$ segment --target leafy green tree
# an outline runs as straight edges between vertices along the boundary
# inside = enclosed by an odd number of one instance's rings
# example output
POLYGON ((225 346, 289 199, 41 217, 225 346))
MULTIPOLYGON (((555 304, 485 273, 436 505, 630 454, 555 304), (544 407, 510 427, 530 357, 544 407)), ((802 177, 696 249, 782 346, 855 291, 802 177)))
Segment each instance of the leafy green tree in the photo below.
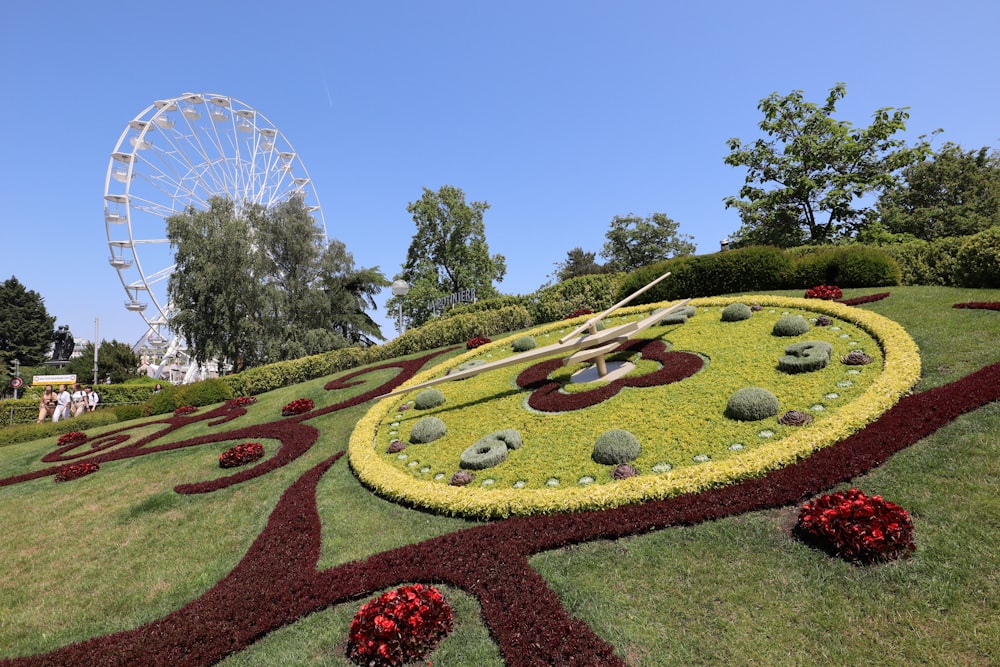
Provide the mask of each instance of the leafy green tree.
POLYGON ((964 151, 960 146, 949 142, 933 155, 933 159, 911 165, 902 171, 902 182, 885 192, 877 203, 877 217, 882 228, 892 234, 903 234, 926 240, 948 237, 971 235, 1000 224, 1000 152, 984 147, 977 150, 964 151))
POLYGON ((929 144, 923 137, 911 148, 894 135, 904 131, 909 114, 906 109, 881 108, 876 111, 871 126, 855 129, 850 122, 833 119, 837 102, 846 95, 846 84, 838 83, 830 91, 822 108, 804 100, 802 91, 796 90, 787 95, 771 94, 757 105, 765 117, 758 125, 766 136, 746 145, 737 138, 728 139, 727 144, 731 152, 725 159, 727 165, 748 168, 745 183, 738 196, 726 197, 725 204, 739 211, 743 226, 734 234, 736 245, 766 244, 784 246, 827 243, 854 235, 864 222, 864 210, 857 200, 896 186, 901 170, 925 158, 930 152, 929 144))
POLYGON ((192 208, 167 220, 167 236, 176 251, 176 267, 167 289, 176 311, 170 325, 184 337, 194 358, 202 364, 215 356, 239 369, 382 339, 379 328, 364 310, 374 306, 373 295, 388 282, 378 269, 355 269, 352 256, 338 240, 328 244, 300 198, 294 198, 268 209, 252 203, 238 208, 232 200, 212 199, 206 211, 192 208))
MULTIPOLYGON (((109 375, 113 383, 122 383, 129 379, 139 376, 140 359, 129 344, 115 340, 110 341, 102 340, 98 350, 98 369, 97 374, 98 382, 102 382, 109 375)), ((84 384, 92 381, 94 376, 94 343, 89 342, 84 346, 81 355, 70 360, 65 372, 77 375, 78 381, 84 384)))
POLYGON ((44 300, 37 292, 27 289, 16 277, 12 277, 0 284, 0 360, 3 364, 2 371, 6 371, 16 358, 22 366, 33 366, 41 364, 46 358, 53 340, 53 328, 56 318, 49 315, 44 304, 44 300))
POLYGON ((694 253, 696 246, 691 242, 692 236, 678 233, 679 223, 662 213, 653 213, 650 217, 642 218, 631 213, 627 216, 614 216, 606 235, 606 240, 600 255, 608 260, 606 267, 614 271, 628 272, 663 260, 694 253))
MULTIPOLYGON (((478 299, 489 298, 499 294, 493 285, 494 281, 501 282, 506 272, 506 262, 503 254, 490 255, 485 235, 484 212, 490 207, 487 202, 466 202, 464 193, 460 188, 444 185, 436 192, 425 187, 419 201, 408 203, 407 210, 411 214, 417 230, 412 238, 402 270, 394 279, 403 279, 411 285, 410 293, 401 301, 405 319, 416 326, 425 323, 434 313, 429 301, 465 290, 475 290, 478 299)), ((400 302, 396 296, 386 303, 389 312, 395 312, 400 302)))
POLYGON ((596 262, 596 253, 584 251, 581 247, 576 247, 567 252, 567 256, 566 260, 556 263, 556 271, 555 275, 560 283, 572 278, 585 275, 604 273, 607 270, 603 266, 596 262))

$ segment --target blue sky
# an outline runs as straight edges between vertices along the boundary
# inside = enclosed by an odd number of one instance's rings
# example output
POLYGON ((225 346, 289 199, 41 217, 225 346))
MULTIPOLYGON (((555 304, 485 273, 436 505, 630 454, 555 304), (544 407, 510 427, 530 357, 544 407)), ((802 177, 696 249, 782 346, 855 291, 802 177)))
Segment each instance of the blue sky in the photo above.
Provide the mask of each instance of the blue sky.
MULTIPOLYGON (((491 251, 507 256, 508 274, 498 288, 509 294, 537 290, 573 246, 599 252, 613 215, 666 213, 707 253, 740 225, 737 214, 724 208, 723 198, 739 192, 745 173, 724 164, 726 138, 756 139, 759 99, 801 88, 817 104, 837 81, 848 85, 837 117, 865 126, 877 108, 910 106, 909 140, 943 127, 936 144, 950 140, 968 148, 998 145, 1000 94, 996 33, 1000 6, 992 2, 721 2, 587 1, 265 2, 53 2, 41 0, 7 7, 3 22, 0 119, 6 151, 0 186, 4 204, 0 281, 13 275, 44 297, 47 309, 80 338, 91 339, 99 317, 101 338, 135 342, 147 328, 139 316, 124 309, 126 295, 109 258, 103 211, 104 182, 110 154, 128 122, 154 101, 192 92, 230 95, 262 112, 293 144, 316 186, 330 237, 344 241, 359 266, 379 266, 389 278, 399 270, 415 228, 405 207, 427 188, 462 187, 468 200, 487 200, 486 232, 491 251)), ((376 316, 388 338, 396 335, 382 298, 376 316)))

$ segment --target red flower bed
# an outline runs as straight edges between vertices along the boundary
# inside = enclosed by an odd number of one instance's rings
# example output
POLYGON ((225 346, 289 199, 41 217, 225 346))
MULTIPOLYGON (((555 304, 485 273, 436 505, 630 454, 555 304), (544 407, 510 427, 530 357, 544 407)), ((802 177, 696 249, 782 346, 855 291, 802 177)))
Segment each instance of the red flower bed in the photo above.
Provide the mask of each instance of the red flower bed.
POLYGON ((805 504, 801 508, 795 532, 802 539, 850 562, 857 564, 868 564, 898 559, 914 551, 912 520, 907 512, 897 504, 885 500, 879 495, 867 496, 856 488, 825 495, 805 504))
POLYGON ((255 442, 247 442, 235 446, 228 449, 219 456, 219 466, 222 468, 231 468, 241 466, 259 459, 264 456, 264 450, 262 444, 255 442))
POLYGON ((886 298, 890 296, 890 292, 883 292, 870 295, 857 297, 849 299, 837 299, 837 302, 847 305, 852 306, 878 301, 886 298))
POLYGON ((177 407, 173 412, 174 416, 181 416, 190 414, 194 413, 198 409, 194 406, 190 405, 186 405, 177 407))
POLYGON ((1000 310, 1000 302, 966 302, 962 303, 953 304, 953 308, 962 309, 977 309, 1000 310))
POLYGON ((563 318, 565 320, 573 319, 580 316, 593 314, 593 310, 586 308, 582 308, 573 311, 563 318))
POLYGON ((466 345, 467 349, 474 349, 486 344, 492 342, 490 338, 483 336, 477 336, 467 341, 466 345))
POLYGON ((236 407, 243 407, 257 403, 257 399, 253 396, 240 396, 229 400, 229 405, 236 407))
POLYGON ((87 437, 85 433, 77 431, 73 431, 64 434, 59 437, 57 441, 57 446, 76 445, 80 444, 85 441, 86 441, 87 437))
POLYGON ((438 589, 420 584, 416 584, 389 591, 362 606, 352 621, 349 631, 347 657, 357 664, 366 667, 385 667, 401 665, 418 660, 431 652, 453 627, 453 619, 451 609, 438 589))
POLYGON ((820 285, 806 290, 805 294, 805 298, 811 298, 829 300, 839 299, 843 296, 842 291, 838 286, 820 285))
POLYGON ((95 463, 81 463, 67 466, 61 469, 54 479, 55 482, 62 482, 72 480, 87 475, 91 474, 99 470, 99 465, 95 463))
POLYGON ((314 407, 314 403, 311 399, 305 398, 299 398, 282 407, 282 416, 289 416, 302 414, 311 411, 314 407))

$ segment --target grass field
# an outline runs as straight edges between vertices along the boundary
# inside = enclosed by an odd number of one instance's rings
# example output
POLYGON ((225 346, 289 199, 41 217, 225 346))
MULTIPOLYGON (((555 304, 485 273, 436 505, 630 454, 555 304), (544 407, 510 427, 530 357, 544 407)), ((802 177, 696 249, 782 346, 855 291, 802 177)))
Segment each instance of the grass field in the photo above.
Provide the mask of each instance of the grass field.
MULTIPOLYGON (((540 552, 529 560, 567 611, 608 644, 625 664, 644 667, 682 665, 997 665, 1000 661, 1000 468, 1000 404, 994 403, 962 416, 852 483, 901 505, 913 515, 917 550, 910 559, 873 567, 853 567, 790 538, 796 507, 766 510, 614 540, 595 540, 540 552)), ((319 430, 317 440, 301 456, 261 476, 208 493, 180 494, 173 489, 230 475, 215 465, 219 455, 242 438, 169 449, 161 446, 277 420, 282 406, 299 397, 313 398, 319 406, 345 402, 388 381, 399 371, 387 368, 356 377, 363 383, 328 391, 326 377, 266 394, 231 424, 195 423, 155 438, 167 425, 138 422, 94 429, 89 437, 131 426, 133 439, 151 438, 145 453, 102 463, 99 473, 57 485, 50 475, 0 487, 0 553, 6 575, 0 581, 0 664, 30 664, 17 659, 151 623, 201 598, 237 567, 263 530, 285 491, 308 471, 346 448, 354 423, 367 411, 368 403, 331 411, 304 423, 319 430)), ((946 385, 1000 359, 1000 312, 952 309, 954 302, 1000 301, 1000 291, 898 286, 889 298, 862 306, 899 322, 919 345, 924 374, 915 392, 946 385)), ((344 457, 319 478, 314 492, 321 533, 317 569, 336 568, 484 524, 412 510, 380 499, 357 482, 344 457)), ((344 654, 348 625, 366 595, 306 615, 264 635, 219 663, 225 665, 350 665, 344 654)), ((479 599, 452 586, 442 587, 456 615, 456 628, 428 659, 436 667, 509 665, 482 617, 479 599)), ((55 437, 0 447, 0 479, 50 467, 40 459, 55 449, 55 437)), ((233 609, 232 614, 264 614, 260 609, 233 609)), ((431 365, 463 350, 453 350, 426 362, 431 365)), ((277 444, 274 438, 261 440, 270 454, 277 444)), ((875 291, 850 290, 845 298, 875 291)), ((531 664, 531 656, 520 655, 518 664, 531 664)))

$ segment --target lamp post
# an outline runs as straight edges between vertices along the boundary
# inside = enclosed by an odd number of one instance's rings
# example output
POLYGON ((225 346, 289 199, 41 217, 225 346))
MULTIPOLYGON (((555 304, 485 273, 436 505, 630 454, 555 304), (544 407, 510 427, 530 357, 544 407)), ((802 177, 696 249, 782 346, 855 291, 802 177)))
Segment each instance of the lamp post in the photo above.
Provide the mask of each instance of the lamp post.
POLYGON ((409 284, 405 281, 401 279, 392 282, 391 289, 394 296, 399 298, 398 311, 398 331, 401 336, 404 332, 403 326, 402 305, 402 300, 408 292, 410 288, 409 284))

